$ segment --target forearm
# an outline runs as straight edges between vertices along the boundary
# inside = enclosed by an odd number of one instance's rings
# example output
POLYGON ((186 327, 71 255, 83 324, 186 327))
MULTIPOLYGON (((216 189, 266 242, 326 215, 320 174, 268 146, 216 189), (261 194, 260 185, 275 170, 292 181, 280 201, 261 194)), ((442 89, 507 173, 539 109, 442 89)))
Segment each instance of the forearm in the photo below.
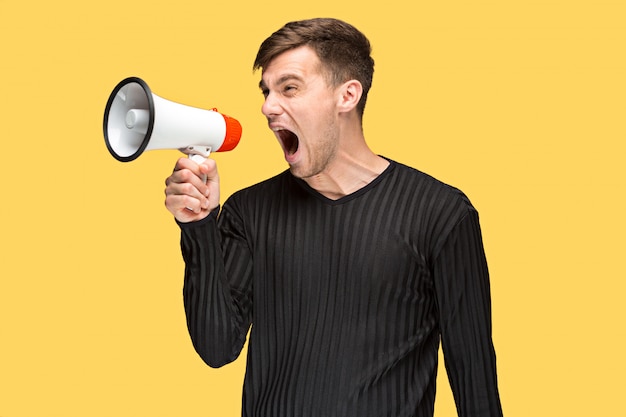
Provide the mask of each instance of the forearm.
POLYGON ((183 296, 188 328, 194 347, 203 360, 211 367, 219 367, 231 362, 237 358, 244 344, 250 319, 242 314, 238 306, 242 302, 236 299, 236 293, 231 290, 225 270, 218 229, 216 223, 216 213, 212 213, 208 218, 197 224, 181 225, 181 248, 185 264, 185 274, 183 296))

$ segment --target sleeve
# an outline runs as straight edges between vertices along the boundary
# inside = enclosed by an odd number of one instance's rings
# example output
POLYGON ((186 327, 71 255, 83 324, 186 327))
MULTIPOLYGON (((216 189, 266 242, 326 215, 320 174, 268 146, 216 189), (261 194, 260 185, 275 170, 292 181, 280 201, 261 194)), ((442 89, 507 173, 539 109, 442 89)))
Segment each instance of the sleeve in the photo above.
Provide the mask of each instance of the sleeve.
POLYGON ((218 229, 217 209, 206 218, 196 223, 181 224, 181 249, 185 265, 183 296, 188 329, 194 348, 202 359, 211 367, 220 367, 235 360, 242 350, 252 320, 251 255, 246 241, 242 222, 225 206, 218 218, 220 224, 218 229))
POLYGON ((489 277, 477 212, 471 209, 453 228, 435 259, 434 272, 445 365, 457 408, 459 417, 501 417, 502 411, 497 384, 496 361, 495 352, 492 341, 491 306, 489 277))

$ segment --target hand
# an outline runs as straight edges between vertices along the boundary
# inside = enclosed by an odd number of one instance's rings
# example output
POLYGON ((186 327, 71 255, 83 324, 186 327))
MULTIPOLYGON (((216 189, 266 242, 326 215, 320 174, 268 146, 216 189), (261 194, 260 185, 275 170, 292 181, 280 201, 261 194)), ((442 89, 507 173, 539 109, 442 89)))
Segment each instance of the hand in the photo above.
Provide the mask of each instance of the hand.
POLYGON ((190 159, 182 157, 177 162, 172 175, 166 179, 165 197, 165 206, 175 217, 178 221, 183 223, 201 220, 219 205, 219 178, 215 160, 207 159, 204 163, 198 164, 190 159), (202 179, 206 177, 206 183, 202 179))

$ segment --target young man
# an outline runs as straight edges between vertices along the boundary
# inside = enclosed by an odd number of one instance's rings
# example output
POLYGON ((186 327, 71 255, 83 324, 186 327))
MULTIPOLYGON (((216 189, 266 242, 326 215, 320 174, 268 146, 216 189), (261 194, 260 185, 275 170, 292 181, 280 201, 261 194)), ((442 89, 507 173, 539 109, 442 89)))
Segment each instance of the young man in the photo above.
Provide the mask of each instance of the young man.
POLYGON ((492 343, 489 280, 477 213, 463 193, 412 168, 376 155, 366 145, 361 122, 374 69, 369 40, 352 26, 332 18, 290 22, 262 43, 253 68, 263 70, 260 86, 265 98, 262 111, 283 149, 289 169, 275 177, 233 194, 219 210, 219 180, 214 160, 199 165, 182 157, 166 182, 166 205, 181 226, 181 248, 186 263, 184 297, 190 335, 197 352, 210 366, 218 367, 237 359, 251 326, 241 415, 253 417, 302 417, 433 416, 439 341, 441 337, 450 381, 460 416, 501 416, 494 351, 492 343))

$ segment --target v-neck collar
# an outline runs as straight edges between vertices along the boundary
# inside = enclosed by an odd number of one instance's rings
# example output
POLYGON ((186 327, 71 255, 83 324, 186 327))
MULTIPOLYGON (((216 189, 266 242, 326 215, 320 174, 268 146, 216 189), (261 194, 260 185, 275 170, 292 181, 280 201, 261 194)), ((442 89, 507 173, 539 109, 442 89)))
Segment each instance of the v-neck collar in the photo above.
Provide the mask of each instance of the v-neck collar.
POLYGON ((383 156, 380 156, 389 162, 389 165, 375 178, 370 182, 361 188, 349 194, 338 199, 332 199, 325 196, 316 190, 303 180, 292 176, 295 181, 306 191, 322 202, 328 205, 340 205, 359 197, 378 185, 383 179, 387 177, 396 166, 395 162, 383 156))

